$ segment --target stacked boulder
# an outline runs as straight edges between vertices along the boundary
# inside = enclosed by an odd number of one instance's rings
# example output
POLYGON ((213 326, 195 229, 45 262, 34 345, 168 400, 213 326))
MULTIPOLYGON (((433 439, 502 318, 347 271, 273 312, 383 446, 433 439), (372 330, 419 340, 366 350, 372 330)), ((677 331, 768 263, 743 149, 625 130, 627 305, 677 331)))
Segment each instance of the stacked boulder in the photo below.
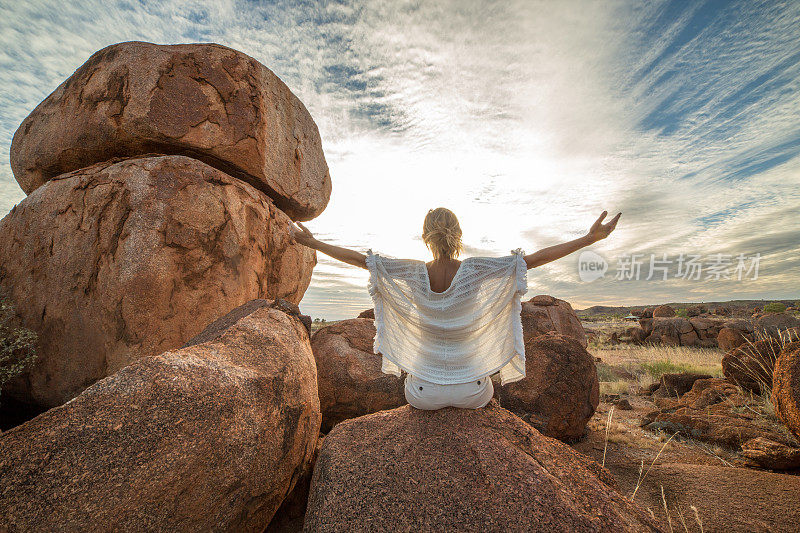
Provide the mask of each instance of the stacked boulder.
POLYGON ((25 327, 39 333, 38 360, 33 368, 3 390, 15 399, 44 407, 60 406, 96 381, 110 375, 135 360, 177 348, 212 321, 253 298, 282 298, 297 304, 308 286, 315 261, 314 251, 292 242, 288 226, 291 220, 307 220, 319 214, 328 202, 331 185, 317 128, 305 107, 271 71, 245 54, 214 44, 167 45, 128 41, 99 50, 25 119, 13 138, 10 160, 15 177, 28 196, 0 221, 0 287, 9 291, 25 327))
POLYGON ((537 295, 526 302, 522 302, 521 316, 525 341, 552 332, 562 334, 576 339, 584 349, 588 345, 586 333, 580 320, 569 302, 546 295, 537 295))

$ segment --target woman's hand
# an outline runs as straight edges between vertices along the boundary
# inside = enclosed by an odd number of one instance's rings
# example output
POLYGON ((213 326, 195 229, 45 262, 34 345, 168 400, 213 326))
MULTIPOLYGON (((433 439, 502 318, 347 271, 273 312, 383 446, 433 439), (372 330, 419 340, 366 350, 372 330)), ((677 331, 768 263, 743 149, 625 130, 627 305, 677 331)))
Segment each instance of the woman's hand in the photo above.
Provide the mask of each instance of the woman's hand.
POLYGON ((290 234, 293 242, 309 247, 314 248, 313 244, 317 242, 312 233, 303 225, 299 221, 295 224, 300 227, 299 231, 292 223, 289 224, 290 234))
POLYGON ((290 235, 294 243, 297 243, 322 252, 340 261, 356 266, 367 269, 366 260, 366 256, 356 251, 322 242, 316 239, 310 231, 303 225, 299 222, 295 222, 299 229, 291 223, 289 225, 290 235))
POLYGON ((604 211, 591 227, 587 235, 592 243, 596 242, 605 238, 612 232, 613 232, 622 213, 619 213, 606 224, 602 224, 602 222, 607 215, 607 211, 604 211))

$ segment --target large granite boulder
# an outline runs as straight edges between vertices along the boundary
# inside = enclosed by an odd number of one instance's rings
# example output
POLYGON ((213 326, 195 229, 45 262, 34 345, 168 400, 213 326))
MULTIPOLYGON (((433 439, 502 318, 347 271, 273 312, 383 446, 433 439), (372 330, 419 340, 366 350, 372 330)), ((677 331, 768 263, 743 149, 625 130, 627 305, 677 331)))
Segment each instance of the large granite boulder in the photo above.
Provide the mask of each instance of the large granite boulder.
POLYGON ((376 332, 373 320, 362 318, 341 321, 314 332, 311 343, 318 371, 319 395, 323 417, 322 432, 328 432, 335 425, 344 420, 386 409, 391 409, 407 403, 404 394, 404 378, 381 372, 381 355, 373 353, 373 343, 376 332))
POLYGON ((523 327, 523 334, 526 341, 537 336, 550 332, 554 332, 570 336, 578 340, 583 347, 587 348, 587 337, 583 327, 574 310, 568 302, 546 295, 539 295, 526 302, 522 302, 521 319, 523 327))
POLYGON ((308 286, 315 261, 314 250, 292 243, 287 226, 289 219, 266 195, 247 184, 197 160, 181 156, 157 156, 105 162, 56 177, 34 191, 0 221, 0 286, 9 291, 24 325, 38 334, 38 359, 32 370, 8 385, 4 394, 47 407, 60 405, 97 380, 112 374, 135 359, 179 347, 208 323, 253 298, 284 298, 297 304, 308 286))
POLYGON ((557 440, 546 437, 497 404, 493 398, 484 408, 474 410, 449 407, 433 411, 417 410, 408 405, 349 420, 337 425, 326 437, 319 453, 313 475, 304 528, 305 532, 395 531, 561 531, 580 532, 660 531, 659 526, 648 514, 617 491, 613 477, 597 463, 557 440))
POLYGON ((316 372, 307 332, 298 319, 274 308, 260 307, 211 341, 140 359, 95 384, 70 401, 0 435, 0 531, 263 531, 313 457, 321 420, 316 389, 316 372))
POLYGON ((775 363, 772 386, 772 401, 776 415, 796 437, 800 440, 800 342, 794 342, 784 348, 775 363))
POLYGON ((499 382, 494 384, 500 404, 520 416, 545 435, 565 440, 577 439, 583 435, 588 421, 594 413, 599 403, 599 382, 594 358, 574 337, 552 333, 528 339, 525 344, 526 360, 526 378, 501 386, 499 382))
POLYGON ((781 343, 770 337, 754 342, 748 342, 726 353, 723 357, 721 362, 724 375, 727 379, 745 389, 759 394, 769 391, 772 385, 774 364, 781 350, 781 343))
POLYGON ((12 140, 10 165, 22 189, 28 194, 55 176, 119 156, 128 157, 152 152, 189 155, 249 183, 272 197, 278 207, 294 219, 307 220, 321 213, 330 198, 331 182, 317 126, 303 104, 274 73, 254 59, 238 51, 215 44, 158 45, 144 42, 123 42, 103 48, 92 56, 24 119, 12 140))

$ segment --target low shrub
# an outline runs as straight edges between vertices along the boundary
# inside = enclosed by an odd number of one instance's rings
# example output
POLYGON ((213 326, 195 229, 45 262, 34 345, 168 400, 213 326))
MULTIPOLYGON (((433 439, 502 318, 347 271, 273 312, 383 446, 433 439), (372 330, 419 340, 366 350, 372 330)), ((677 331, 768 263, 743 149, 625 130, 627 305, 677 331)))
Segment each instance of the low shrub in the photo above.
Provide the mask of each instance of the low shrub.
POLYGON ((766 313, 782 313, 786 311, 786 307, 783 303, 779 302, 771 302, 764 305, 763 311, 766 313))
POLYGON ((692 365, 684 363, 677 363, 667 360, 659 360, 655 361, 641 363, 641 367, 655 380, 660 380, 662 375, 670 373, 695 372, 700 372, 703 370, 692 365))
POLYGON ((13 302, 4 294, 0 294, 0 392, 6 383, 22 373, 35 362, 37 355, 35 349, 37 338, 36 333, 20 325, 14 309, 13 302))

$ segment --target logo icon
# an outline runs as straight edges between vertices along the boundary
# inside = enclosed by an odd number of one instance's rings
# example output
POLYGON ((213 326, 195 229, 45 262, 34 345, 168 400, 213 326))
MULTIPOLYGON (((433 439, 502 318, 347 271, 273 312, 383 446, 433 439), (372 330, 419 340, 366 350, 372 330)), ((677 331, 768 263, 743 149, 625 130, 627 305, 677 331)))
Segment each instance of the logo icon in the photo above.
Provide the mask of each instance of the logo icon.
POLYGON ((603 277, 608 269, 608 263, 601 255, 589 250, 585 250, 579 255, 578 262, 578 272, 580 280, 584 282, 590 282, 603 277))

